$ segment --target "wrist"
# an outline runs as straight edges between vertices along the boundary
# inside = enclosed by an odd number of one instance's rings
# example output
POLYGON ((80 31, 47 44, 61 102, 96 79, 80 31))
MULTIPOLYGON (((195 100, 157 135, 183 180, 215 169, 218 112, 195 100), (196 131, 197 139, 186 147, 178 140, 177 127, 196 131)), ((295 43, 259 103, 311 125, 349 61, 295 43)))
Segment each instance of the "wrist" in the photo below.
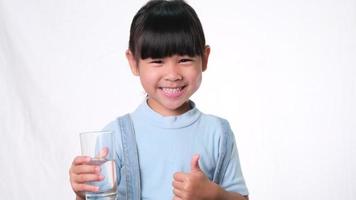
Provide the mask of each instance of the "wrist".
POLYGON ((217 184, 211 181, 210 183, 211 183, 210 191, 211 191, 207 199, 212 200, 225 200, 226 198, 224 192, 224 190, 217 184))
POLYGON ((217 186, 215 198, 214 199, 224 200, 228 200, 229 199, 227 193, 223 188, 218 185, 215 186, 217 186))
POLYGON ((84 197, 77 195, 76 196, 76 200, 85 200, 85 197, 84 197))
POLYGON ((220 200, 248 200, 247 198, 238 193, 232 192, 227 191, 223 189, 223 188, 216 184, 215 194, 213 198, 213 199, 220 200))

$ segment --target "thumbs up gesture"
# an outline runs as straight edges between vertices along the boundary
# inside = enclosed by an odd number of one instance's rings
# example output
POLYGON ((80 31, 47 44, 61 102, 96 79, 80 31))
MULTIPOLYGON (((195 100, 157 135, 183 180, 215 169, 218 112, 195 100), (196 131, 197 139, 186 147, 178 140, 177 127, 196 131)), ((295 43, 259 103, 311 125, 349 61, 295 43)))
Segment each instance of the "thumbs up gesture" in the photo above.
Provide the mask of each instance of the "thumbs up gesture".
POLYGON ((173 186, 173 190, 174 196, 173 200, 196 200, 211 199, 213 196, 214 188, 214 183, 209 180, 208 178, 200 168, 199 164, 199 160, 200 156, 198 155, 194 155, 191 161, 191 171, 188 173, 178 172, 174 174, 174 179, 172 184, 173 186))

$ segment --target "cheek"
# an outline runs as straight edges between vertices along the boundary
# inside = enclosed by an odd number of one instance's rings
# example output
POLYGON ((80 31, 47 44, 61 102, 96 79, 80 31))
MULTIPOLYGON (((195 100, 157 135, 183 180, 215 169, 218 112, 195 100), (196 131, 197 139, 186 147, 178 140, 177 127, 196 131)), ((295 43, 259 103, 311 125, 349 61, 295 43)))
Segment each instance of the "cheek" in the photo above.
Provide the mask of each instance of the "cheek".
POLYGON ((195 75, 190 77, 190 81, 194 86, 197 90, 198 89, 202 81, 202 74, 201 72, 197 72, 194 74, 195 75))
POLYGON ((151 88, 155 87, 157 81, 157 77, 153 74, 141 74, 140 76, 140 80, 143 87, 146 91, 150 89, 151 88))

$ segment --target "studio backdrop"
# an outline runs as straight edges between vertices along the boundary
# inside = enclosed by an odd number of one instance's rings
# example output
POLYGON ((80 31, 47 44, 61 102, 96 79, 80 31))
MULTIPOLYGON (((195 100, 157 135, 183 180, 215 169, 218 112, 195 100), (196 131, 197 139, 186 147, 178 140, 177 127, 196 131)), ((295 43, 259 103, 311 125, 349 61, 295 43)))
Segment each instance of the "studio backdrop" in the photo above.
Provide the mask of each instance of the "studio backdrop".
MULTIPOLYGON (((203 25, 207 42, 211 47, 210 61, 200 89, 192 98, 203 112, 218 115, 229 120, 235 135, 243 171, 250 194, 250 200, 298 200, 302 199, 319 200, 356 200, 356 2, 352 0, 269 1, 259 0, 245 1, 222 0, 218 1, 188 0, 198 13, 203 25)), ((138 79, 131 74, 125 56, 128 43, 129 29, 132 18, 145 1, 101 0, 0 0, 0 198, 5 200, 74 199, 69 180, 68 170, 74 157, 80 154, 79 132, 100 129, 116 117, 132 111, 144 100, 145 95, 138 79)))

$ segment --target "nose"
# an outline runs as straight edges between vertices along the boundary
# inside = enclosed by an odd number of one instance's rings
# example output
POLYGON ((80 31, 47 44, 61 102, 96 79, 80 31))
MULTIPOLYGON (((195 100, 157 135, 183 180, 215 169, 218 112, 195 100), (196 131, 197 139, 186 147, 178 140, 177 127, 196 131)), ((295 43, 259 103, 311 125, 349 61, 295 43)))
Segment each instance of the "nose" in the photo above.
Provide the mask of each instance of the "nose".
POLYGON ((183 79, 183 76, 182 76, 178 66, 174 64, 168 64, 166 67, 166 73, 165 80, 173 82, 178 81, 183 79))

